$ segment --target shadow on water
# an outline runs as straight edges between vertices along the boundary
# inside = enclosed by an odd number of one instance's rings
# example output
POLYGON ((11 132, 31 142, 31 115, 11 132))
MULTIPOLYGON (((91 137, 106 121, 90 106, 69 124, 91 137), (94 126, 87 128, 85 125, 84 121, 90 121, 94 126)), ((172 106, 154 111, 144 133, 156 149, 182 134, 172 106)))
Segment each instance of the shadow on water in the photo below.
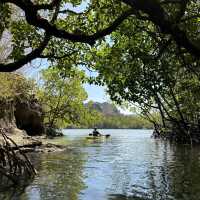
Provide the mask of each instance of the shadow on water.
POLYGON ((61 153, 42 155, 41 158, 41 162, 39 166, 39 174, 34 181, 31 187, 27 188, 27 192, 32 196, 30 199, 38 198, 36 199, 47 200, 59 200, 63 199, 70 200, 74 200, 78 199, 78 195, 83 188, 85 187, 82 178, 83 165, 85 161, 84 156, 80 151, 69 150, 61 153))
POLYGON ((80 151, 76 150, 68 150, 65 152, 54 153, 48 154, 33 154, 31 159, 36 167, 38 173, 33 181, 24 187, 10 188, 2 193, 0 193, 0 200, 19 200, 17 199, 24 200, 59 200, 63 199, 68 200, 77 200, 79 194, 81 190, 85 188, 83 181, 82 174, 83 165, 85 161, 84 156, 80 151))
POLYGON ((10 181, 11 180, 6 179, 4 176, 0 176, 0 200, 9 200, 20 199, 20 196, 25 193, 25 189, 33 180, 33 176, 32 178, 28 177, 28 178, 21 177, 21 179, 18 183, 17 185, 13 185, 10 181))

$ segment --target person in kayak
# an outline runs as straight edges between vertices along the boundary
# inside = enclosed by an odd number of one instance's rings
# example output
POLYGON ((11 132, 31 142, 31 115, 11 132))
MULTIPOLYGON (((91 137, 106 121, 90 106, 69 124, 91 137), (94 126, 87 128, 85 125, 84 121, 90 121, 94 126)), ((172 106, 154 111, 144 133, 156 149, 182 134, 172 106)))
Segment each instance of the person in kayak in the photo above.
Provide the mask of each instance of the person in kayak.
POLYGON ((100 136, 102 135, 98 132, 96 127, 95 127, 92 133, 93 136, 100 136))

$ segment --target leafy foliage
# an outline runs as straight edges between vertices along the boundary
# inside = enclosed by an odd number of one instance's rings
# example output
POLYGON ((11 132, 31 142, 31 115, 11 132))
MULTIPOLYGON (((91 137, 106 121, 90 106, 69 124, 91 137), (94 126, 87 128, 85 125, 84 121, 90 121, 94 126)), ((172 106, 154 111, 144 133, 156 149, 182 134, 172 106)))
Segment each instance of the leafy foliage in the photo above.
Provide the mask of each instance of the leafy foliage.
MULTIPOLYGON (((183 51, 196 58, 200 57, 199 50, 199 44, 200 40, 199 31, 199 2, 195 0, 172 1, 162 0, 150 0, 144 1, 138 0, 134 1, 128 0, 118 0, 114 2, 105 0, 85 1, 67 1, 63 0, 59 1, 52 1, 48 0, 42 1, 38 0, 33 2, 29 0, 20 1, 4 0, 0 3, 1 12, 0 17, 0 37, 6 29, 12 37, 12 52, 8 58, 9 63, 2 63, 0 66, 0 71, 12 71, 37 58, 46 58, 51 61, 57 61, 70 56, 74 49, 78 49, 79 56, 82 57, 81 48, 85 48, 90 50, 91 45, 98 47, 101 42, 109 39, 108 35, 118 33, 116 37, 130 36, 129 40, 133 37, 135 39, 130 42, 135 42, 136 49, 131 49, 137 58, 137 50, 141 50, 140 54, 157 55, 164 55, 160 50, 167 40, 171 39, 166 46, 173 44, 174 48, 178 47, 183 51), (144 42, 148 48, 144 50, 144 42), (147 39, 141 42, 142 37, 147 39)), ((174 55, 177 52, 170 52, 174 55)))
POLYGON ((42 72, 42 78, 43 82, 41 87, 38 93, 38 97, 44 106, 45 112, 45 122, 51 127, 63 128, 72 123, 76 123, 77 124, 80 120, 82 111, 84 110, 83 102, 87 97, 87 95, 83 88, 82 89, 81 81, 84 77, 81 71, 74 70, 74 73, 67 74, 63 74, 58 68, 52 67, 42 72))
POLYGON ((177 133, 179 141, 191 140, 192 134, 199 132, 198 126, 199 122, 199 97, 198 92, 200 83, 199 74, 199 61, 186 53, 182 53, 180 49, 172 42, 170 38, 166 38, 164 43, 156 40, 152 36, 155 26, 148 26, 148 31, 141 31, 145 24, 138 23, 132 24, 135 31, 133 36, 126 25, 130 26, 130 22, 126 21, 117 32, 112 34, 110 41, 106 41, 102 43, 101 48, 93 49, 90 56, 85 57, 86 62, 90 63, 91 61, 95 63, 94 67, 99 72, 98 77, 91 77, 91 83, 106 84, 110 95, 113 100, 120 104, 127 100, 130 103, 139 105, 142 112, 155 126, 161 126, 167 129, 180 131, 183 134, 177 133), (152 114, 159 111, 161 122, 156 119, 152 114))
POLYGON ((71 69, 70 74, 67 70, 64 72, 58 68, 62 66, 56 67, 55 66, 48 69, 42 71, 42 84, 39 89, 37 95, 44 107, 45 113, 45 121, 48 126, 56 128, 75 127, 85 127, 94 123, 100 119, 99 113, 90 110, 84 106, 84 102, 87 98, 87 94, 82 85, 86 78, 83 72, 79 70, 75 69, 71 69))
POLYGON ((25 77, 19 74, 15 73, 0 73, 0 99, 3 100, 14 100, 17 98, 24 98, 26 99, 33 95, 35 91, 35 85, 34 81, 26 79, 25 77))

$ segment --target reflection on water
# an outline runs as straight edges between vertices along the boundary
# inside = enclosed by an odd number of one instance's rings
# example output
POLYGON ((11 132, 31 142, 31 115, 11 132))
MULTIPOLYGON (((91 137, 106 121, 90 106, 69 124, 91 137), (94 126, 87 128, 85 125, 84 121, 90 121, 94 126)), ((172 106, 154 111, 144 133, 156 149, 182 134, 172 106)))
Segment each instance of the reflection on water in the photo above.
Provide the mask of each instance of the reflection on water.
POLYGON ((78 195, 83 188, 84 190, 84 184, 82 178, 82 172, 84 160, 84 155, 77 150, 72 151, 68 150, 67 152, 57 153, 32 155, 31 159, 34 163, 37 169, 38 173, 34 180, 26 189, 22 188, 17 188, 17 190, 13 188, 5 193, 0 193, 0 199, 4 199, 37 200, 59 200, 63 199, 70 200, 78 200, 78 195))
POLYGON ((90 131, 87 130, 66 130, 67 137, 54 141, 59 143, 59 140, 68 140, 68 146, 70 141, 71 150, 67 150, 62 153, 58 153, 42 155, 32 155, 38 170, 38 174, 30 185, 24 189, 12 191, 14 193, 8 192, 0 193, 0 199, 40 200, 78 200, 139 200, 200 200, 200 147, 191 148, 187 146, 172 145, 167 142, 156 140, 150 138, 151 131, 145 130, 103 130, 101 131, 112 135, 111 139, 103 140, 86 140, 84 136, 90 131))
POLYGON ((39 174, 34 181, 31 187, 27 187, 26 193, 28 193, 29 199, 54 200, 66 199, 67 200, 74 200, 78 199, 78 195, 83 188, 84 190, 84 184, 82 178, 82 173, 84 160, 84 156, 81 152, 77 151, 68 151, 67 152, 52 154, 43 155, 41 158, 41 162, 38 169, 39 170, 39 174))

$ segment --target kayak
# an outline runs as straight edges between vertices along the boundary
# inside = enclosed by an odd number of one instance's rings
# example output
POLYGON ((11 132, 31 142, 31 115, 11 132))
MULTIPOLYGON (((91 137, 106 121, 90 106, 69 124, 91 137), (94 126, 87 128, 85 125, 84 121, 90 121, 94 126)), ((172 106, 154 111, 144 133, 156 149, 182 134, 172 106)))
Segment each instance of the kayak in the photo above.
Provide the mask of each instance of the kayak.
POLYGON ((88 135, 90 136, 86 136, 86 139, 105 139, 110 137, 110 135, 106 135, 96 136, 88 135))

